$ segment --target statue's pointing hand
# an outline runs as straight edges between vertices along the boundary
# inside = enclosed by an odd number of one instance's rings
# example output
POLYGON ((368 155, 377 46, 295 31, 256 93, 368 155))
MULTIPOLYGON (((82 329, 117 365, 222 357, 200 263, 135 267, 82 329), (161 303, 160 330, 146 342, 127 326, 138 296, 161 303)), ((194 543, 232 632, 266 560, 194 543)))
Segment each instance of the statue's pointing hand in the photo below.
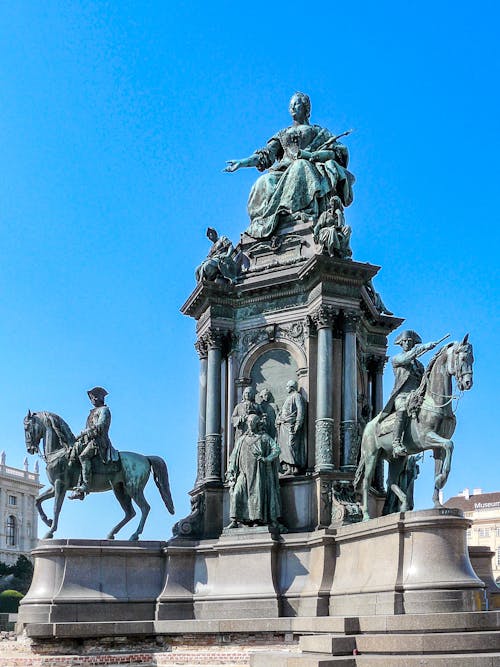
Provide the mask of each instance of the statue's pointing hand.
POLYGON ((242 163, 238 160, 229 160, 227 161, 226 162, 226 166, 223 170, 223 172, 233 172, 240 168, 242 163))

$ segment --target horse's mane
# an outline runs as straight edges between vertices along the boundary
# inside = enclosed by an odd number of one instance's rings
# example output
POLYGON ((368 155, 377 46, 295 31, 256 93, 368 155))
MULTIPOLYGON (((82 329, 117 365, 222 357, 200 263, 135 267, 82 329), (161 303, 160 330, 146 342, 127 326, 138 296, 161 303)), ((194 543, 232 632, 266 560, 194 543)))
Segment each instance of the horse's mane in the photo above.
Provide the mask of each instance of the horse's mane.
POLYGON ((407 407, 408 413, 416 415, 423 402, 429 378, 432 371, 436 363, 443 351, 456 344, 452 341, 441 347, 434 355, 429 362, 425 370, 418 388, 410 393, 408 397, 407 407))
POLYGON ((62 444, 66 446, 73 446, 75 441, 75 437, 67 423, 58 415, 54 413, 45 411, 36 413, 47 421, 52 427, 60 439, 62 444))

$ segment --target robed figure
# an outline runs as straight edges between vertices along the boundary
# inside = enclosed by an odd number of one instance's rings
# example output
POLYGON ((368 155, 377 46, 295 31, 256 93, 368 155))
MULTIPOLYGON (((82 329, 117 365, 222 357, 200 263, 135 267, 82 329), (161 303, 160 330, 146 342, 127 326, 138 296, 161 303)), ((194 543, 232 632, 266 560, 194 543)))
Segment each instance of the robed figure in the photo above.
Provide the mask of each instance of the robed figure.
POLYGON ((288 395, 281 409, 276 421, 276 425, 278 429, 278 440, 281 451, 280 458, 282 471, 286 474, 300 474, 306 466, 305 435, 304 431, 306 412, 306 403, 300 392, 296 381, 290 380, 286 386, 288 395))
POLYGON ((348 160, 348 151, 329 130, 318 125, 310 124, 311 102, 306 94, 298 92, 291 97, 289 109, 293 120, 292 125, 280 131, 268 140, 267 144, 246 158, 228 161, 224 171, 231 172, 243 167, 255 167, 260 171, 270 170, 258 178, 251 190, 248 202, 248 211, 251 223, 245 233, 254 238, 266 238, 275 233, 281 218, 299 222, 310 219, 317 220, 319 215, 327 208, 328 199, 334 195, 339 196, 343 206, 351 205, 353 198, 352 186, 356 178, 347 170, 348 160))
POLYGON ((238 439, 230 456, 226 478, 230 485, 230 513, 231 522, 228 527, 235 528, 241 523, 248 525, 261 525, 280 526, 278 519, 281 515, 281 508, 278 473, 279 459, 280 450, 278 444, 268 434, 261 432, 261 417, 252 413, 247 419, 247 431, 238 439))

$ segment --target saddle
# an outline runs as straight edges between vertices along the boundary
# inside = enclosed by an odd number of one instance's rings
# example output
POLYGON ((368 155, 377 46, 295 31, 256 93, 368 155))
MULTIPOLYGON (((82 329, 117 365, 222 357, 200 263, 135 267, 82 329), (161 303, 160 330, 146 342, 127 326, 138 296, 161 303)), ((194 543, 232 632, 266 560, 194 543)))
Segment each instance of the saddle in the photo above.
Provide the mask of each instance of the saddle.
POLYGON ((395 416, 396 413, 392 413, 386 417, 382 422, 377 423, 376 432, 379 437, 383 436, 392 432, 394 428, 395 416))
POLYGON ((91 462, 92 475, 112 475, 120 471, 121 467, 121 461, 119 457, 118 460, 105 463, 101 460, 99 456, 94 456, 91 462))

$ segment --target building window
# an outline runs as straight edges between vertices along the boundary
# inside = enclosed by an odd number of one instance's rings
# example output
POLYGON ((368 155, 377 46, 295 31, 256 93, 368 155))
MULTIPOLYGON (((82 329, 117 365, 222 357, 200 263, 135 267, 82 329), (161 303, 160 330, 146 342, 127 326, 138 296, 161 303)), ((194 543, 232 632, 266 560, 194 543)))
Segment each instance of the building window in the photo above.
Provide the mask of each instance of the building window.
POLYGON ((15 546, 17 542, 17 527, 16 520, 14 516, 10 515, 7 520, 6 533, 6 541, 8 546, 15 546))
POLYGON ((478 528, 479 536, 481 538, 485 538, 490 537, 490 528, 488 527, 478 528))
POLYGON ((467 539, 469 542, 472 537, 472 529, 468 529, 467 532, 467 539))
POLYGON ((8 504, 12 506, 16 506, 17 504, 17 497, 13 495, 9 495, 8 500, 8 504))
POLYGON ((497 556, 496 561, 497 567, 500 566, 500 547, 498 547, 497 550, 497 556))
POLYGON ((500 537, 500 526, 497 526, 496 529, 496 537, 500 537))

